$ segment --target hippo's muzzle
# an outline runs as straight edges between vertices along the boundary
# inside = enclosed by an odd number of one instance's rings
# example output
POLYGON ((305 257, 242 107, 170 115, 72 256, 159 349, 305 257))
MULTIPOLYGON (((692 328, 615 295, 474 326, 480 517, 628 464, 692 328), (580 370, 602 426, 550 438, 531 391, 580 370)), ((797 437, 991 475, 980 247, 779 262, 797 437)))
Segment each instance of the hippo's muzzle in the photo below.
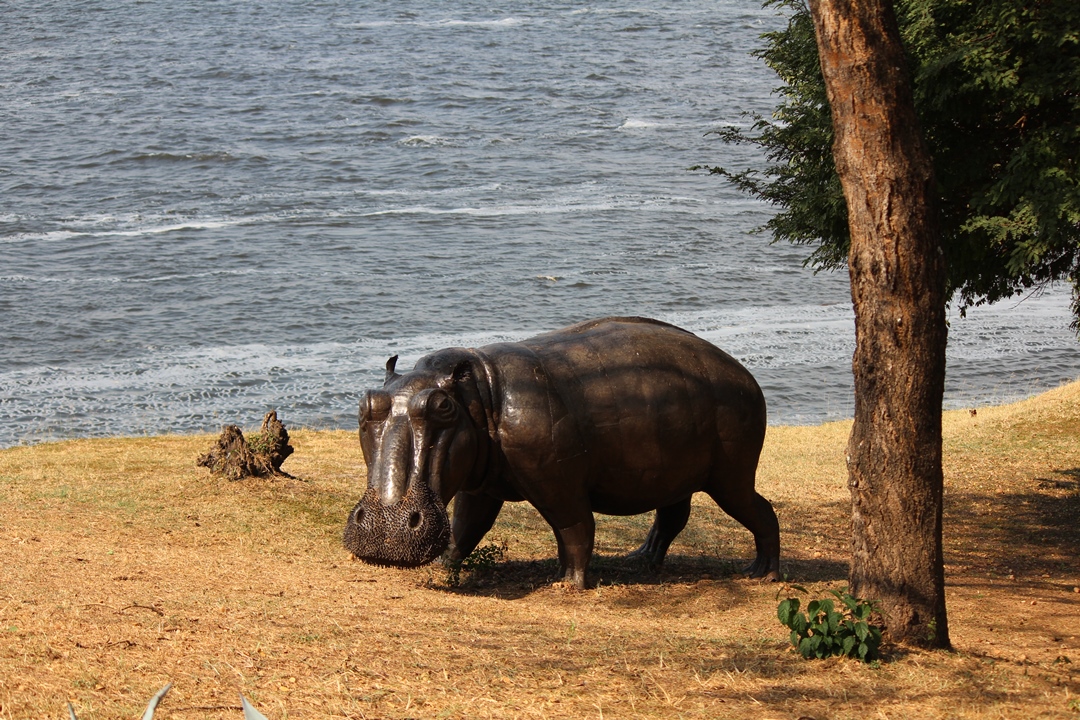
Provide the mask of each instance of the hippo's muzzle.
POLYGON ((447 549, 450 539, 450 525, 447 511, 431 489, 425 483, 415 483, 398 503, 389 506, 381 504, 378 492, 370 487, 350 514, 345 528, 343 541, 346 548, 358 558, 372 564, 405 567, 417 567, 436 559, 447 549))
POLYGON ((366 392, 360 404, 360 438, 368 468, 368 488, 346 521, 343 543, 357 558, 373 564, 416 568, 439 557, 449 546, 451 534, 447 506, 463 474, 471 468, 475 455, 475 438, 468 417, 447 391, 429 378, 421 386, 366 392))

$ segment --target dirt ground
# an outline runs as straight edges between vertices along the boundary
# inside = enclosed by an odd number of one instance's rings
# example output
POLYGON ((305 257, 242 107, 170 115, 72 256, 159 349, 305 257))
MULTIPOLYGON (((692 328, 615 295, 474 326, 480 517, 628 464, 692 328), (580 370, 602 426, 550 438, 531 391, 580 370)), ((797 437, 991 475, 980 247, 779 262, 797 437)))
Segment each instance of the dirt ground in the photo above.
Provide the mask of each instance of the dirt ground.
MULTIPOLYGON (((946 415, 946 576, 952 652, 922 652, 887 645, 883 661, 870 665, 847 660, 804 661, 792 652, 775 612, 789 588, 742 579, 737 572, 752 552, 751 536, 702 497, 662 572, 654 573, 621 558, 644 538, 651 517, 600 518, 592 590, 580 592, 553 583, 555 540, 535 511, 523 504, 509 505, 483 545, 501 548, 503 560, 463 574, 455 586, 442 566, 393 571, 353 561, 340 545, 344 517, 363 489, 363 463, 354 433, 290 431, 295 452, 283 467, 296 477, 227 482, 194 465, 213 437, 154 437, 66 442, 0 450, 0 719, 64 717, 69 700, 82 720, 138 717, 153 692, 172 681, 157 718, 239 718, 239 692, 270 718, 785 718, 1080 718, 1080 383, 1014 405, 946 415)), ((820 597, 846 583, 849 527, 843 456, 849 423, 769 430, 758 487, 774 503, 781 522, 785 573, 820 597)))

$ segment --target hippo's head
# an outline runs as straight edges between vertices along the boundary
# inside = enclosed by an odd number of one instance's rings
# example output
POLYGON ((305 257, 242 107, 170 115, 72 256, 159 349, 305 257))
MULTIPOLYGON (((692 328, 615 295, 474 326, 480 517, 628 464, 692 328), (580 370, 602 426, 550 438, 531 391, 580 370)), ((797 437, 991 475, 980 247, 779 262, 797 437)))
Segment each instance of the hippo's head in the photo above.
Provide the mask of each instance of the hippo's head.
POLYGON ((482 474, 487 455, 490 396, 485 376, 475 371, 482 366, 476 352, 452 348, 422 358, 411 372, 402 375, 395 372, 396 355, 388 363, 383 389, 365 391, 359 407, 359 436, 368 471, 367 491, 349 515, 344 532, 344 546, 361 560, 380 565, 415 567, 432 561, 447 548, 451 536, 447 505, 458 491, 482 474))

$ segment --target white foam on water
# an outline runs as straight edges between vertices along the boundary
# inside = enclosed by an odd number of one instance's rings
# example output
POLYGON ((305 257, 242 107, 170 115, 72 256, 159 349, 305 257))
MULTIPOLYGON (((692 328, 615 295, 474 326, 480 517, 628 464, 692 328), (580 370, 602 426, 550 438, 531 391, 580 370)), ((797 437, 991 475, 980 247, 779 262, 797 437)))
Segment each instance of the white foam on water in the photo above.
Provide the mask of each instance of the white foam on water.
POLYGON ((466 20, 448 19, 433 23, 423 23, 427 26, 440 27, 476 27, 497 29, 501 29, 515 27, 525 24, 525 19, 508 17, 496 20, 466 20))
MULTIPOLYGON (((154 349, 141 356, 91 366, 37 367, 0 373, 0 446, 62 437, 171 432, 214 431, 221 423, 253 423, 272 406, 295 424, 316 427, 349 427, 354 422, 355 404, 363 388, 380 386, 387 357, 399 355, 398 372, 408 371, 420 357, 444 347, 480 347, 495 343, 516 341, 553 328, 537 327, 529 329, 457 333, 432 333, 284 346, 257 343, 224 347, 154 349)), ((772 424, 817 422, 850 416, 853 401, 849 364, 854 346, 853 314, 847 305, 804 305, 771 307, 759 306, 669 314, 661 318, 683 327, 726 350, 754 372, 765 391, 772 424)), ((979 309, 979 325, 959 330, 954 319, 953 338, 961 353, 950 347, 951 385, 946 397, 946 407, 961 407, 1016 399, 1068 380, 1068 367, 1033 380, 1028 366, 1053 344, 1041 344, 1037 336, 1026 345, 1006 341, 977 360, 999 365, 1001 382, 986 383, 985 370, 969 368, 972 361, 965 353, 970 332, 981 333, 997 315, 1014 313, 1017 307, 1000 304, 979 309), (966 374, 973 374, 977 381, 964 385, 966 374)), ((1026 326, 1033 329, 1032 318, 1041 318, 1048 329, 1063 319, 1060 312, 1068 297, 1041 298, 1027 306, 1026 326)), ((985 339, 974 341, 987 348, 985 339)))
POLYGON ((648 120, 633 118, 628 118, 617 128, 620 130, 649 129, 659 127, 663 125, 663 123, 648 120))
POLYGON ((663 318, 700 336, 737 358, 753 371, 759 368, 790 368, 802 366, 835 366, 849 362, 854 346, 854 315, 849 305, 784 305, 780 306, 754 306, 672 314, 663 318))
POLYGON ((474 185, 464 184, 441 188, 416 188, 402 189, 398 188, 378 189, 360 189, 345 191, 336 194, 354 196, 360 195, 374 197, 418 197, 468 194, 498 191, 502 188, 504 184, 497 182, 474 185))
POLYGON ((126 279, 115 276, 90 276, 83 274, 82 275, 65 277, 37 276, 24 275, 10 276, 0 276, 0 282, 31 283, 50 283, 78 285, 101 283, 115 284, 124 283, 126 279))
POLYGON ((39 242, 58 242, 72 238, 91 234, 91 233, 72 231, 60 230, 37 233, 19 233, 0 238, 0 244, 13 244, 39 242))
POLYGON ((523 18, 507 17, 498 19, 478 20, 454 19, 450 18, 437 20, 376 20, 346 23, 338 26, 350 29, 378 29, 392 27, 399 27, 446 28, 469 27, 500 29, 516 27, 526 24, 527 20, 523 18))
POLYGON ((375 20, 371 21, 352 22, 336 25, 342 27, 348 29, 376 29, 399 26, 406 24, 415 24, 411 23, 389 20, 375 20))
POLYGON ((218 229, 251 223, 253 219, 236 218, 236 219, 207 220, 197 221, 196 220, 160 226, 152 226, 130 230, 103 231, 91 234, 100 236, 135 237, 191 230, 197 230, 218 229))
POLYGON ((218 230, 241 226, 255 225, 322 216, 320 211, 307 210, 303 212, 296 211, 265 213, 246 216, 193 218, 178 221, 174 216, 103 216, 72 219, 67 223, 77 229, 54 230, 40 233, 20 233, 0 238, 0 244, 30 243, 39 242, 49 243, 60 242, 74 238, 132 238, 189 231, 218 230))
POLYGON ((659 11, 652 8, 640 7, 616 7, 608 8, 588 7, 574 10, 569 13, 572 15, 595 14, 600 15, 628 15, 632 14, 641 15, 659 14, 659 11))
POLYGON ((605 201, 566 200, 549 203, 510 205, 494 205, 483 207, 438 207, 419 205, 382 209, 357 213, 361 217, 371 217, 387 215, 460 215, 478 217, 492 217, 606 212, 613 211, 648 212, 672 212, 698 214, 704 211, 699 207, 700 203, 692 198, 638 198, 626 197, 609 199, 605 201))
POLYGON ((178 273, 147 277, 98 276, 89 274, 61 277, 19 275, 11 276, 0 276, 0 282, 27 283, 51 283, 75 285, 110 284, 149 284, 210 277, 240 277, 253 275, 270 276, 289 276, 294 275, 293 271, 285 269, 279 270, 255 268, 243 268, 241 269, 220 269, 190 273, 178 273))
POLYGON ((455 141, 445 137, 434 135, 414 135, 402 139, 398 141, 400 145, 415 147, 450 147, 455 146, 455 141))

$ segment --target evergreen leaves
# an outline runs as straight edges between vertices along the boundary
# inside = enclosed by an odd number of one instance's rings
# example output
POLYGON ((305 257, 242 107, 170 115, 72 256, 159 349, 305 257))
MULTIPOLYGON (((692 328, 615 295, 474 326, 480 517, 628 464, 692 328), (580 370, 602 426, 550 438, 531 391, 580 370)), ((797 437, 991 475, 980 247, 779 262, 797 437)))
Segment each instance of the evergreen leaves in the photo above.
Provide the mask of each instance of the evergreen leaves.
MULTIPOLYGON (((895 8, 908 56, 916 107, 935 164, 942 246, 949 264, 949 296, 958 299, 961 309, 1015 295, 1062 279, 1074 285, 1074 314, 1080 318, 1080 137, 1080 4, 1074 0, 896 0, 895 8)), ((763 169, 706 168, 725 177, 743 191, 777 205, 781 211, 766 224, 776 239, 815 246, 807 264, 822 270, 845 266, 849 242, 846 206, 832 156, 832 125, 810 14, 803 0, 768 0, 789 14, 786 28, 764 35, 765 46, 756 53, 780 77, 780 104, 771 118, 757 117, 749 133, 730 127, 717 133, 724 142, 751 143, 763 148, 768 165, 763 169)))

